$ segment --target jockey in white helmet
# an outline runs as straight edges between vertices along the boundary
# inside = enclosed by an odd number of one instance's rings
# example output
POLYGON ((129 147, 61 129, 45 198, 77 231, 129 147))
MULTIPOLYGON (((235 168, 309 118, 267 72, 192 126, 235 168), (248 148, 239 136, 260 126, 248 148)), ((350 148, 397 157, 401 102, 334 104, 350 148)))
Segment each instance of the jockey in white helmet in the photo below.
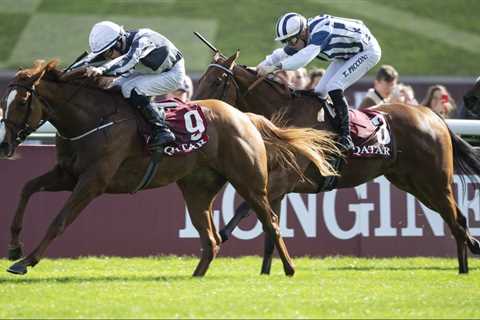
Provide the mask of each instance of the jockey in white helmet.
POLYGON ((283 43, 284 47, 276 50, 257 66, 258 75, 264 75, 279 70, 295 70, 305 66, 315 58, 332 62, 329 66, 314 90, 323 101, 329 95, 340 118, 340 143, 347 152, 353 149, 353 145, 349 131, 349 122, 348 105, 343 94, 344 90, 353 84, 369 71, 380 60, 381 52, 379 44, 362 21, 342 18, 326 15, 318 16, 308 19, 297 13, 290 12, 283 15, 278 19, 275 29, 275 40, 283 43))
POLYGON ((123 95, 153 126, 152 138, 149 143, 149 148, 156 149, 163 145, 174 141, 175 137, 165 123, 164 113, 159 111, 151 105, 151 97, 168 93, 181 87, 185 77, 185 66, 182 54, 166 37, 150 29, 144 29, 125 31, 121 25, 108 21, 102 21, 92 27, 89 38, 89 43, 91 51, 86 57, 71 67, 75 68, 87 65, 87 76, 94 76, 102 75, 111 76, 117 76, 113 84, 120 87, 123 95))

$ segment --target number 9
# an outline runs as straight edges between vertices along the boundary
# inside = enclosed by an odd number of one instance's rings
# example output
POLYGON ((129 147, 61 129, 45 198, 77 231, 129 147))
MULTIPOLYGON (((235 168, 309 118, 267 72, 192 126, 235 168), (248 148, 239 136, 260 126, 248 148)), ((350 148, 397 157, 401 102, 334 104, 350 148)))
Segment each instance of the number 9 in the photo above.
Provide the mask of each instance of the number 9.
POLYGON ((195 141, 200 139, 202 136, 202 134, 205 129, 202 118, 197 110, 190 110, 184 114, 184 117, 186 129, 190 134, 191 132, 191 140, 195 141))

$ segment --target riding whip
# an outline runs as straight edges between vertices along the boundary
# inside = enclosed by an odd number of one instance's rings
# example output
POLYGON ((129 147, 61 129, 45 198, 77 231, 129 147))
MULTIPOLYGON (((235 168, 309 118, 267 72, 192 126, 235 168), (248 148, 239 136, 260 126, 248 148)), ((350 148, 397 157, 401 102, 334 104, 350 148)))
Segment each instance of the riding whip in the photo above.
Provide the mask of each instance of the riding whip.
POLYGON ((220 54, 220 55, 222 58, 226 58, 220 51, 207 40, 200 34, 199 33, 195 31, 194 34, 203 42, 213 51, 216 53, 220 54))

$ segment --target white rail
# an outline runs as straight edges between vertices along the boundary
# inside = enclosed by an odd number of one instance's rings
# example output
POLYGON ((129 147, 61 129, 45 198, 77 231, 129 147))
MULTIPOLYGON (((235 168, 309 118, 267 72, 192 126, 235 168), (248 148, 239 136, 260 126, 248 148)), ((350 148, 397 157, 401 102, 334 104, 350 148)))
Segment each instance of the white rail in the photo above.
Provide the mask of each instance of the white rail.
MULTIPOLYGON (((480 138, 480 120, 449 119, 445 120, 454 133, 462 135, 477 136, 480 138)), ((40 128, 34 133, 30 135, 26 142, 39 142, 47 140, 51 142, 55 137, 56 130, 51 124, 47 122, 40 128)))

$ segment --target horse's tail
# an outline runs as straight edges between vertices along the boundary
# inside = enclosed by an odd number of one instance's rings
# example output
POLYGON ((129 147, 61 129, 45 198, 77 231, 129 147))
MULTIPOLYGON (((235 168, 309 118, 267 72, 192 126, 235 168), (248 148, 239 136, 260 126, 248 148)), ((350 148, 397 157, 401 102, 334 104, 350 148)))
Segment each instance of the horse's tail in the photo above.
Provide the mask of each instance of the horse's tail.
POLYGON ((473 147, 460 137, 452 132, 450 128, 448 128, 451 137, 453 149, 454 171, 460 175, 460 179, 465 191, 465 184, 464 175, 471 176, 473 179, 478 180, 478 176, 480 176, 480 151, 473 147))
POLYGON ((251 113, 247 113, 250 119, 260 132, 267 148, 269 169, 278 165, 286 168, 293 169, 301 178, 306 179, 297 161, 296 154, 301 154, 314 163, 322 176, 327 176, 338 175, 337 171, 330 165, 329 159, 340 156, 340 152, 335 143, 332 134, 328 132, 309 128, 281 128, 262 116, 251 113))

